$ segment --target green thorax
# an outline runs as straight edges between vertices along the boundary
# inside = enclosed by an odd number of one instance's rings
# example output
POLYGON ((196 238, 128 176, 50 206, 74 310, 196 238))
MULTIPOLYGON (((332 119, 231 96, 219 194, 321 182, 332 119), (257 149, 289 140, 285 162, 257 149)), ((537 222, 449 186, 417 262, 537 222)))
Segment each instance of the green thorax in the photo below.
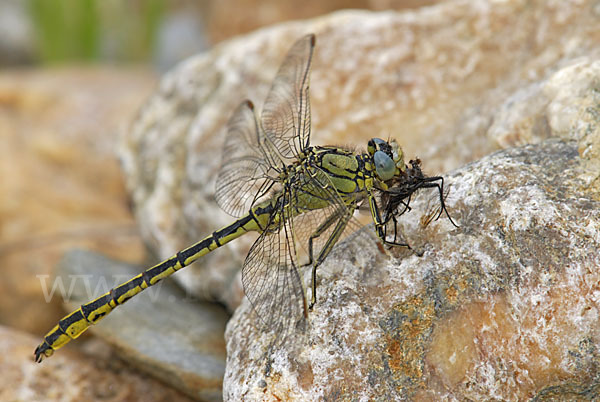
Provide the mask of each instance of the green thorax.
POLYGON ((325 146, 323 147, 311 147, 308 159, 308 166, 320 168, 328 176, 336 190, 342 197, 353 194, 362 193, 369 188, 373 186, 374 173, 372 168, 371 157, 367 154, 358 154, 346 149, 335 147, 325 146))
POLYGON ((260 223, 262 228, 279 226, 282 216, 278 212, 290 207, 289 216, 295 216, 311 210, 326 208, 334 202, 334 197, 340 197, 343 203, 349 206, 355 205, 362 198, 375 186, 383 184, 376 178, 372 161, 372 157, 368 154, 357 154, 347 149, 331 146, 316 146, 307 148, 292 165, 288 166, 280 172, 280 182, 282 186, 271 198, 253 207, 253 213, 260 223))
POLYGON ((330 191, 332 187, 345 204, 350 205, 363 196, 365 192, 373 186, 374 181, 371 157, 366 154, 357 154, 347 149, 329 146, 308 147, 295 164, 288 167, 287 184, 292 188, 302 189, 299 198, 293 201, 301 208, 312 209, 325 208, 331 201, 325 192, 330 191))

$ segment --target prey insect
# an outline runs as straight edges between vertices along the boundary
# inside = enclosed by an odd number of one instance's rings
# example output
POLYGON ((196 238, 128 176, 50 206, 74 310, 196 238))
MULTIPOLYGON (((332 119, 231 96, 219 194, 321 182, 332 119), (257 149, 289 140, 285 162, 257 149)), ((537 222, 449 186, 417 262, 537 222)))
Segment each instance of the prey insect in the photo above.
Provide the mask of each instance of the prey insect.
POLYGON ((454 226, 458 228, 458 226, 452 219, 448 212, 445 202, 447 195, 444 189, 444 180, 442 176, 427 176, 422 172, 420 159, 410 160, 410 161, 403 174, 394 178, 388 190, 381 191, 380 200, 383 206, 383 224, 382 228, 383 232, 383 237, 387 238, 388 223, 392 222, 393 232, 393 240, 385 240, 387 244, 400 246, 411 247, 406 243, 398 241, 398 218, 405 213, 411 210, 410 203, 413 194, 420 189, 427 188, 437 188, 439 196, 439 206, 436 211, 427 215, 423 223, 425 227, 434 220, 439 219, 443 212, 454 226))

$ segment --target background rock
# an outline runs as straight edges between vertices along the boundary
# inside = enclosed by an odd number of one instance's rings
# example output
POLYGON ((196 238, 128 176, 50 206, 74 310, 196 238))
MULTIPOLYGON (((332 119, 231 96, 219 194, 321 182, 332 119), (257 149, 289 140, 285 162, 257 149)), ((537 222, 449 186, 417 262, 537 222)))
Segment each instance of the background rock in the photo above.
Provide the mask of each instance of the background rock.
POLYGON ((309 317, 310 325, 306 338, 299 336, 282 347, 271 346, 276 334, 261 331, 249 303, 242 304, 227 327, 228 359, 223 393, 227 400, 345 399, 478 400, 520 400, 551 395, 563 400, 577 396, 587 401, 600 398, 600 353, 599 287, 600 283, 600 188, 588 188, 582 178, 588 173, 573 141, 548 140, 541 143, 496 153, 444 176, 452 190, 447 202, 450 213, 460 226, 456 228, 443 218, 424 228, 420 218, 428 212, 437 195, 421 193, 411 204, 412 211, 402 216, 402 232, 414 249, 421 250, 423 256, 396 247, 388 257, 364 236, 352 237, 335 249, 319 271, 318 302, 309 317))
POLYGON ((135 226, 115 151, 119 133, 154 86, 156 77, 145 69, 133 69, 56 67, 48 70, 3 70, 0 74, 0 227, 0 324, 42 335, 65 314, 59 298, 45 299, 42 290, 43 283, 52 284, 51 275, 56 264, 65 251, 73 247, 85 247, 128 262, 141 262, 147 254, 135 226))
POLYGON ((393 9, 398 10, 405 8, 416 8, 428 6, 445 0, 438 0, 331 0, 327 1, 313 0, 304 1, 301 5, 291 0, 219 0, 202 2, 203 9, 201 14, 207 26, 207 35, 213 44, 240 34, 246 34, 257 29, 280 22, 312 18, 342 9, 367 9, 377 11, 381 11, 393 9), (237 11, 232 13, 232 9, 237 11))
MULTIPOLYGON (((94 359, 68 348, 41 365, 33 362, 32 351, 40 340, 23 332, 0 326, 0 399, 4 401, 46 401, 53 400, 70 401, 74 400, 119 401, 135 400, 154 401, 176 400, 181 402, 191 400, 186 395, 165 386, 158 381, 143 375, 124 364, 114 355, 103 356, 104 352, 94 355, 94 359)), ((97 351, 106 350, 105 346, 93 348, 97 351)))
POLYGON ((21 2, 13 0, 5 0, 0 3, 0 66, 7 66, 32 62, 34 51, 33 28, 31 22, 27 17, 25 10, 26 6, 21 2))

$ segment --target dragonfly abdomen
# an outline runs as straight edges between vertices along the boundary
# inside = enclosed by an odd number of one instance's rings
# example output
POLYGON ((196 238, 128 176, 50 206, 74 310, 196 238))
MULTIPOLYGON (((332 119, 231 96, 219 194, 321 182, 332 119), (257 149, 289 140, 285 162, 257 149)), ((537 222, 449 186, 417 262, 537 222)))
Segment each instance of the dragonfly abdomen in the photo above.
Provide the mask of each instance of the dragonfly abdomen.
POLYGON ((269 203, 264 203, 254 208, 249 213, 227 226, 213 233, 202 240, 143 272, 92 301, 82 305, 78 309, 61 319, 57 325, 45 335, 43 342, 38 346, 35 352, 35 359, 39 362, 45 357, 51 356, 55 350, 81 335, 88 328, 105 317, 114 309, 145 289, 156 284, 161 280, 212 251, 250 231, 262 231, 263 222, 267 221, 272 209, 269 203))

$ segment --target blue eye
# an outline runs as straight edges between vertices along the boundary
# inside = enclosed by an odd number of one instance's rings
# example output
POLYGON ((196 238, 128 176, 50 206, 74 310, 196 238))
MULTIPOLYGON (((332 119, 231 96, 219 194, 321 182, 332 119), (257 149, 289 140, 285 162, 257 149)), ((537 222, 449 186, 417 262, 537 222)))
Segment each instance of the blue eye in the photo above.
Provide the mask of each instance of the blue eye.
POLYGON ((396 167, 394 161, 387 154, 382 151, 376 151, 373 156, 373 160, 375 165, 376 171, 377 174, 382 181, 386 181, 392 179, 394 176, 396 167))

